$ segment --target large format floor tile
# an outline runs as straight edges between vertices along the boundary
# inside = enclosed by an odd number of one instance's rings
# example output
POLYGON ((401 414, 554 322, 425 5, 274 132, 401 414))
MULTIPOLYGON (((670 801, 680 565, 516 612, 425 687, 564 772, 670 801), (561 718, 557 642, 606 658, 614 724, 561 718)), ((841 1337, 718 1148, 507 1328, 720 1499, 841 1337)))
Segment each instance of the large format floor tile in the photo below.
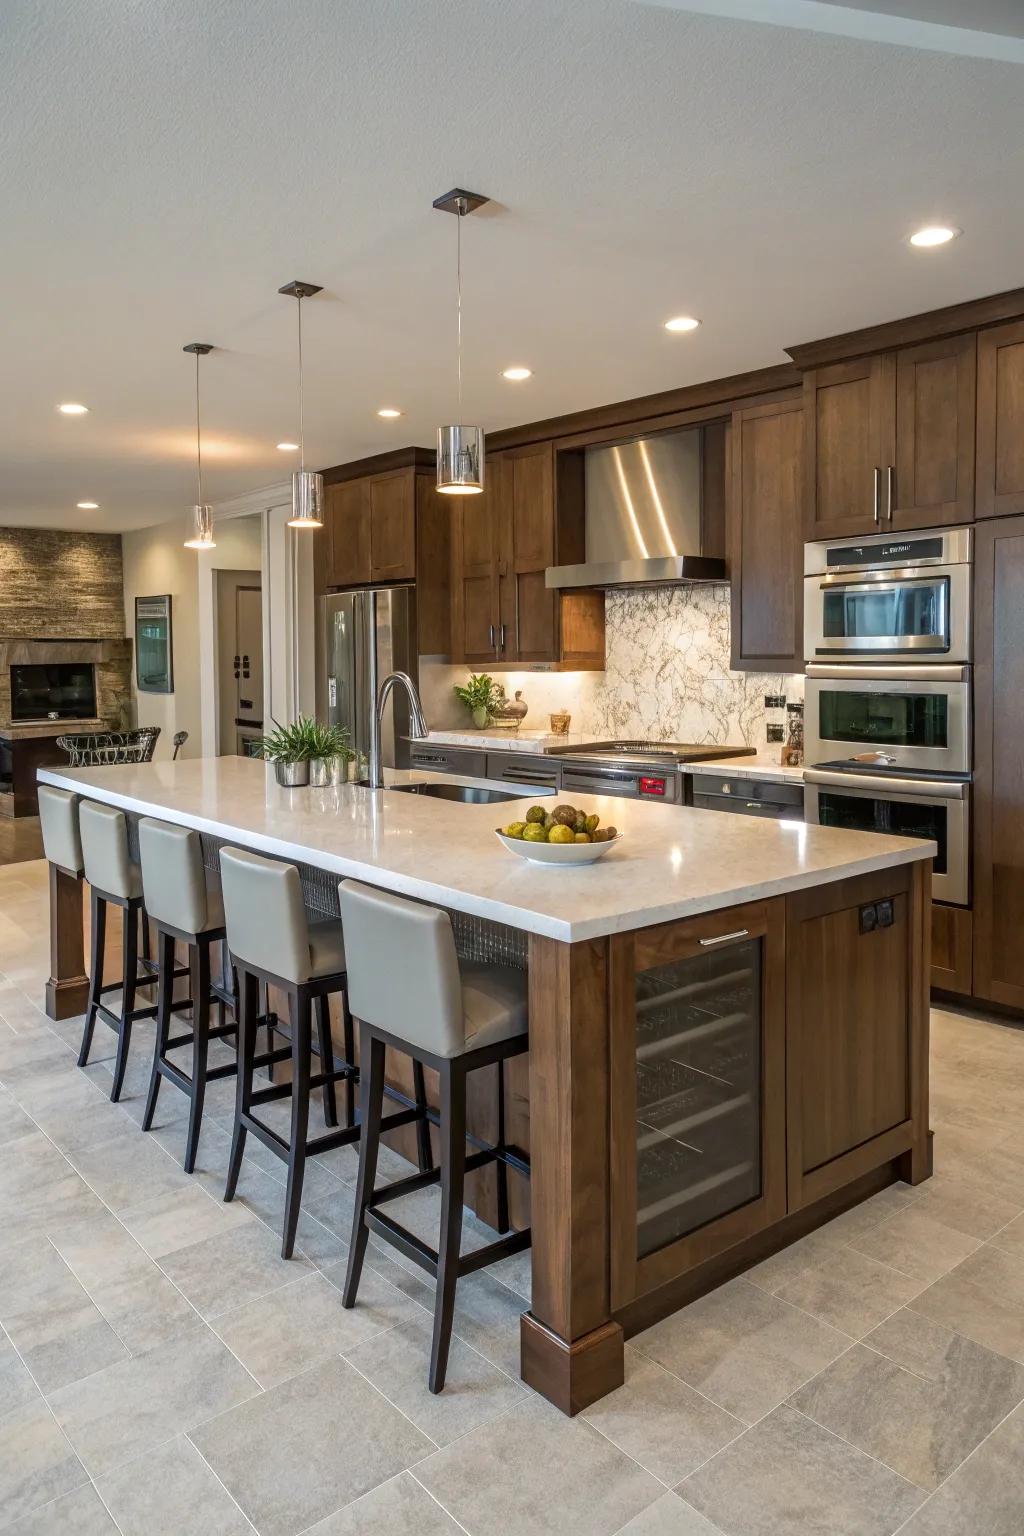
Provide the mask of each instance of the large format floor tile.
POLYGON ((490 1424, 472 1432, 415 1467, 415 1476, 472 1536, 509 1536, 510 1532, 529 1532, 541 1536, 613 1536, 625 1523, 664 1492, 664 1486, 582 1420, 568 1420, 544 1401, 533 1396, 490 1424))
POLYGON ((5 1536, 122 1536, 92 1484, 87 1483, 72 1492, 64 1495, 3 1528, 5 1536))
POLYGON ((722 1286, 633 1339, 634 1348, 686 1381, 736 1417, 752 1424, 851 1346, 850 1337, 741 1279, 722 1286))
POLYGON ((729 1536, 882 1536, 891 1536, 923 1500, 923 1493, 902 1477, 786 1406, 777 1409, 681 1485, 681 1495, 729 1536))
POLYGON ((941 1223, 913 1205, 852 1241, 850 1246, 862 1254, 923 1283, 933 1282, 952 1269, 980 1246, 980 1240, 941 1223))
POLYGON ((745 1425, 658 1364, 643 1357, 627 1346, 625 1384, 586 1410, 584 1417, 610 1440, 666 1484, 673 1485, 687 1476, 745 1430, 745 1425))
POLYGON ((1019 1536, 1024 1526, 1024 1410, 1023 1406, 1014 1411, 974 1452, 928 1500, 906 1526, 902 1536, 983 1536, 1019 1536))
POLYGON ((1024 1397, 1024 1368, 917 1314, 906 1310, 891 1319, 794 1395, 790 1402, 812 1418, 927 1490, 935 1489, 1024 1397))
POLYGON ((0 1253, 0 1322, 42 1392, 49 1393, 127 1357, 129 1353, 51 1242, 42 1237, 0 1253))
POLYGON ((162 1267, 202 1316, 208 1319, 254 1298, 267 1294, 298 1279, 303 1272, 311 1272, 313 1267, 305 1257, 297 1253, 288 1261, 280 1256, 280 1240, 259 1223, 247 1222, 187 1247, 179 1248, 163 1257, 162 1267))
POLYGON ((141 1134, 133 1138, 118 1137, 71 1154, 71 1160, 81 1176, 100 1199, 113 1211, 136 1205, 139 1201, 187 1186, 188 1177, 152 1139, 141 1134))
POLYGON ((654 1503, 648 1506, 623 1527, 617 1536, 721 1536, 720 1530, 674 1492, 667 1492, 654 1503))
POLYGON ((231 1536, 244 1536, 252 1529, 233 1500, 192 1443, 182 1435, 99 1479, 97 1486, 122 1536, 231 1536))
POLYGON ((49 1400, 55 1416, 93 1477, 138 1457, 175 1435, 200 1424, 257 1393, 259 1386, 210 1330, 204 1329, 114 1366, 54 1394, 49 1400))
POLYGON ((368 1536, 373 1533, 415 1532, 415 1536, 464 1536, 463 1530, 411 1474, 404 1472, 310 1528, 305 1536, 368 1536))
POLYGON ((923 1292, 910 1304, 913 1309, 964 1334, 969 1338, 1024 1364, 1024 1256, 1008 1253, 991 1245, 985 1245, 923 1292))
POLYGON ((263 1536, 293 1536, 418 1461, 433 1449, 432 1443, 345 1361, 336 1358, 292 1379, 192 1431, 190 1438, 263 1536))
POLYGON ((0 1418, 0 1529, 88 1481, 86 1470, 64 1436, 44 1400, 38 1395, 0 1418))
POLYGON ((808 1267, 793 1279, 775 1291, 776 1295, 852 1337, 861 1337, 910 1300, 924 1287, 924 1282, 913 1278, 850 1247, 834 1252, 808 1267))
POLYGON ((157 1261, 178 1249, 187 1247, 255 1218, 239 1201, 214 1200, 197 1182, 119 1211, 119 1219, 149 1256, 157 1261))

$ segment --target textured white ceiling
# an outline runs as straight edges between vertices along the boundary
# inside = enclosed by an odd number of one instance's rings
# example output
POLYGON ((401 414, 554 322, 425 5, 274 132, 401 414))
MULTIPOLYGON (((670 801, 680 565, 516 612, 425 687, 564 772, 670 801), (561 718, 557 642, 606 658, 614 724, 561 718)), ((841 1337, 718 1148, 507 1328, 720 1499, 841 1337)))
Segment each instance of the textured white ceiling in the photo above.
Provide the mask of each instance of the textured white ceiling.
POLYGON ((780 361, 784 345, 1013 286, 1024 280, 1024 95, 1017 65, 717 17, 626 0, 5 0, 0 10, 0 257, 4 398, 0 421, 0 523, 129 528, 169 518, 193 500, 190 339, 218 345, 204 365, 209 499, 220 500, 281 478, 293 461, 273 446, 294 433, 294 305, 275 290, 294 276, 324 284, 326 292, 306 305, 307 460, 324 465, 414 442, 430 445, 435 425, 454 416, 454 219, 431 210, 431 200, 457 183, 491 195, 494 206, 465 223, 465 414, 490 429, 780 361), (902 240, 915 225, 940 218, 963 226, 966 235, 944 251, 914 253, 902 240), (696 334, 670 337, 661 322, 684 310, 704 319, 696 334), (509 362, 530 364, 535 378, 515 387, 498 375, 509 362), (70 421, 54 410, 62 399, 86 401, 92 414, 70 421), (387 403, 406 412, 387 424, 373 413, 387 403), (76 512, 81 499, 100 501, 100 513, 76 512))

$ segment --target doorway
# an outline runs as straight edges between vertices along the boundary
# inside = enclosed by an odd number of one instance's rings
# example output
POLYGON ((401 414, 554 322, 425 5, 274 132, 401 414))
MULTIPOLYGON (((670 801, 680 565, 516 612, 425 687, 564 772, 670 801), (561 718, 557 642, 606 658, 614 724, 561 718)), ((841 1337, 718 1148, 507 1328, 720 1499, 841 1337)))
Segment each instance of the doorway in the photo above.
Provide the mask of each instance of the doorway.
POLYGON ((220 569, 215 572, 217 617, 217 672, 218 728, 217 755, 251 756, 263 736, 263 620, 261 575, 259 571, 220 569))

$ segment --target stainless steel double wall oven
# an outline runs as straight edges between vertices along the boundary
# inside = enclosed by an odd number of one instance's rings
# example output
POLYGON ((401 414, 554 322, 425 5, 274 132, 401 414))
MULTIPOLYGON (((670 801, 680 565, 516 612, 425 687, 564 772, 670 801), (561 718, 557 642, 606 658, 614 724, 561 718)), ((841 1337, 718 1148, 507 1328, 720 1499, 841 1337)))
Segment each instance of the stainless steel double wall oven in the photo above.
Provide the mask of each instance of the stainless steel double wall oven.
POLYGON ((965 905, 969 903, 970 789, 972 766, 972 529, 959 527, 894 537, 805 545, 806 763, 806 819, 811 822, 933 838, 938 846, 932 894, 937 901, 965 905))

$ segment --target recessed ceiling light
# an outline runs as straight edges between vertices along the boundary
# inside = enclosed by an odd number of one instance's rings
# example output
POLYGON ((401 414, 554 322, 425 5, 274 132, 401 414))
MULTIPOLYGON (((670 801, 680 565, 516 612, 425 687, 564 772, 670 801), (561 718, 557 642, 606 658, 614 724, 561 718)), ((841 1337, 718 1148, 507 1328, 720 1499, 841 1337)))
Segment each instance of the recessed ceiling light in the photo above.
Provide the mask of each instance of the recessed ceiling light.
POLYGON ((78 509, 85 510, 98 510, 99 504, 94 501, 81 501, 76 504, 78 509))
POLYGON ((283 451, 298 451, 299 446, 297 443, 286 441, 282 441, 276 445, 278 450, 283 451))
POLYGON ((687 332, 695 330, 701 324, 700 320, 690 316, 682 315, 671 318, 665 322, 665 329, 671 332, 687 332))
POLYGON ((377 412, 378 417, 385 419, 393 419, 398 418, 403 414, 399 409, 390 407, 379 408, 377 412))
POLYGON ((532 370, 527 367, 518 365, 508 367, 502 371, 502 377, 510 381, 522 381, 532 377, 532 370))
POLYGON ((950 242, 962 232, 955 228, 947 226, 926 226, 913 233, 910 237, 910 243, 916 247, 927 248, 943 245, 950 242))
POLYGON ((71 416, 75 416, 87 414, 89 408, 83 404, 72 402, 66 402, 61 404, 57 407, 60 413, 71 416))

